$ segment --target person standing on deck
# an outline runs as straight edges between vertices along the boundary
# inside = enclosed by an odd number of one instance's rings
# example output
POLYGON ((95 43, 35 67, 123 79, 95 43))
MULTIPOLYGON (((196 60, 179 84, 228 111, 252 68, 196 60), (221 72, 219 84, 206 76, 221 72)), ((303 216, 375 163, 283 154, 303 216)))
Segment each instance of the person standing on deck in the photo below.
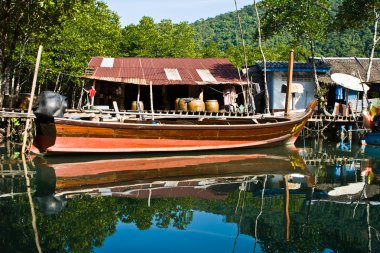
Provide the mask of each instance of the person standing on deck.
POLYGON ((91 106, 95 105, 94 104, 94 99, 96 92, 96 91, 93 85, 92 85, 88 91, 87 91, 91 100, 91 106))
POLYGON ((237 96, 235 87, 231 85, 227 86, 226 86, 223 91, 224 104, 225 108, 226 111, 230 111, 234 112, 236 109, 236 100, 237 96))

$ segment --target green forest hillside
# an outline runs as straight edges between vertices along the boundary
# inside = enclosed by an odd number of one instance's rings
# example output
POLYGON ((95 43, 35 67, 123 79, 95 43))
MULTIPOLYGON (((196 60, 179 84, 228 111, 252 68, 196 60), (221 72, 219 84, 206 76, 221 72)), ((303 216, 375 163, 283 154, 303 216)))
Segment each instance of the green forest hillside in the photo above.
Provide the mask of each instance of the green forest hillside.
MULTIPOLYGON (((160 20, 157 24, 152 17, 142 17, 139 23, 122 27, 119 15, 100 0, 11 0, 1 2, 0 7, 0 73, 0 109, 5 99, 8 104, 20 93, 30 92, 37 50, 41 44, 43 49, 39 72, 37 93, 44 90, 51 90, 59 92, 69 97, 71 107, 77 107, 80 103, 83 81, 81 77, 87 66, 88 61, 95 56, 120 57, 186 57, 193 58, 222 57, 227 58, 238 68, 245 65, 251 65, 262 58, 258 43, 256 12, 253 5, 243 7, 239 11, 243 34, 241 34, 237 15, 235 11, 204 20, 199 20, 191 24, 186 22, 174 23, 169 19, 160 20), (246 47, 242 46, 243 36, 246 47)), ((287 60, 290 48, 295 50, 295 61, 305 61, 311 56, 338 57, 350 56, 370 57, 372 48, 379 48, 373 41, 373 30, 376 26, 375 15, 380 16, 380 0, 261 0, 257 5, 262 23, 262 30, 266 36, 262 45, 266 60, 287 60)), ((372 54, 377 57, 379 49, 372 54)), ((378 36, 374 41, 380 41, 378 36)))
MULTIPOLYGON (((348 30, 341 32, 334 32, 332 28, 325 41, 316 43, 316 56, 331 57, 366 57, 370 54, 372 39, 372 34, 369 25, 366 29, 348 30)), ((191 24, 194 28, 196 32, 196 39, 202 46, 207 47, 216 43, 219 48, 223 51, 227 50, 230 45, 237 46, 242 45, 241 36, 239 29, 239 24, 237 18, 237 13, 234 11, 203 20, 199 20, 191 24)), ((239 11, 244 32, 245 43, 257 49, 258 40, 257 37, 257 26, 255 10, 251 4, 244 7, 239 11)), ((293 40, 288 34, 281 34, 264 40, 263 45, 267 50, 269 60, 281 60, 281 55, 274 53, 291 47, 295 47, 293 40)), ((332 17, 336 14, 337 7, 343 0, 330 0, 332 17)), ((254 54, 255 57, 261 58, 258 54, 254 54)))

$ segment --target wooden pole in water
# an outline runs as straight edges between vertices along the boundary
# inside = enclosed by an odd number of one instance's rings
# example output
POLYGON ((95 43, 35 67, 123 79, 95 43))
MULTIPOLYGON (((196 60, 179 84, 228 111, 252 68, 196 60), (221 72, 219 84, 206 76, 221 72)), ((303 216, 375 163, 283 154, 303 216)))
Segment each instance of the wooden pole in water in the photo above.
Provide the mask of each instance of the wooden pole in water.
POLYGON ((290 93, 291 89, 293 72, 294 55, 294 51, 295 50, 291 49, 289 55, 288 69, 287 84, 286 94, 285 105, 285 116, 289 115, 290 109, 290 93))
POLYGON ((40 45, 39 48, 37 56, 34 74, 32 85, 32 88, 29 103, 28 112, 28 116, 26 121, 24 133, 23 138, 23 143, 21 153, 24 154, 25 154, 26 148, 26 143, 28 134, 28 130, 30 122, 31 113, 33 104, 35 89, 37 81, 38 71, 41 57, 42 51, 42 45, 40 45))
POLYGON ((152 85, 152 81, 150 81, 150 100, 151 110, 152 116, 152 120, 154 120, 154 115, 153 100, 153 94, 152 85))

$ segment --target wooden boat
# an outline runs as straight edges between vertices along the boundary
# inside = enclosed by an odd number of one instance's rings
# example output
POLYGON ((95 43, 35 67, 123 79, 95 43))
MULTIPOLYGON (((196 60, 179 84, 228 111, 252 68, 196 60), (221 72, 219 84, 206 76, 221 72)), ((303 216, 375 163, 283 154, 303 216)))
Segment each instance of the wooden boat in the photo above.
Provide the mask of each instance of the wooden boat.
POLYGON ((270 146, 294 142, 313 113, 318 101, 313 101, 305 111, 293 111, 288 116, 280 115, 261 115, 243 116, 206 114, 190 115, 163 115, 145 114, 143 120, 119 117, 119 122, 114 122, 72 119, 68 118, 56 118, 42 119, 37 116, 37 132, 32 149, 33 152, 50 154, 59 153, 90 153, 161 152, 209 150, 270 146))

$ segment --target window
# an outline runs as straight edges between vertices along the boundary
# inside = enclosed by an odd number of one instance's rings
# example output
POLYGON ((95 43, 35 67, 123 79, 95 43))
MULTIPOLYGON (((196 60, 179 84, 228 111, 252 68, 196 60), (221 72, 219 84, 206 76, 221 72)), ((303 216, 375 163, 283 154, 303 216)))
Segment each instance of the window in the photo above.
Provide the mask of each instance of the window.
POLYGON ((217 82, 217 81, 214 77, 210 72, 208 69, 198 69, 196 70, 199 75, 203 81, 208 82, 217 82))
POLYGON ((164 70, 168 80, 182 80, 180 75, 178 71, 178 69, 172 69, 164 68, 164 70))
POLYGON ((114 58, 103 58, 101 63, 100 67, 113 67, 114 63, 114 58))

